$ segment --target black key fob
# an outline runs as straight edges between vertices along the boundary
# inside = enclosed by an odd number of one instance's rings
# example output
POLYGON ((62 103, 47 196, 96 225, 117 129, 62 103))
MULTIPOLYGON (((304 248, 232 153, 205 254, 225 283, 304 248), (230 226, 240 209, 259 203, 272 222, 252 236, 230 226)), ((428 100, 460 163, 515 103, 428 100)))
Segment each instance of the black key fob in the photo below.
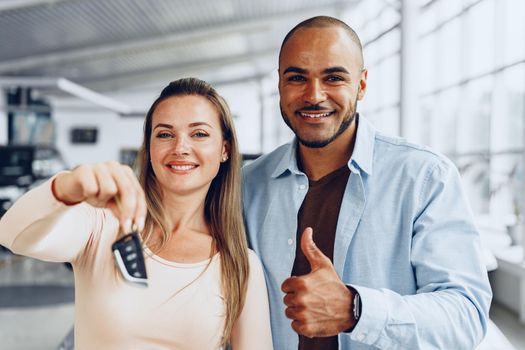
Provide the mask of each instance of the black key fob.
POLYGON ((147 287, 147 277, 143 253, 140 240, 137 231, 124 236, 112 244, 112 249, 116 263, 124 279, 131 283, 147 287))

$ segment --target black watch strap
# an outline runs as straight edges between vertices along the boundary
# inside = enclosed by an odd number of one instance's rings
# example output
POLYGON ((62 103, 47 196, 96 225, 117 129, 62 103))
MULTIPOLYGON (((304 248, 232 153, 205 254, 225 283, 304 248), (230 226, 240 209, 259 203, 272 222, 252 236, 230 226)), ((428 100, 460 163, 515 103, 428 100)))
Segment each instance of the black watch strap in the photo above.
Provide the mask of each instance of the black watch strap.
POLYGON ((355 321, 354 325, 350 328, 344 331, 344 332, 348 333, 352 331, 355 327, 361 316, 362 308, 361 298, 357 290, 347 285, 347 288, 352 292, 353 296, 352 308, 350 311, 355 321))

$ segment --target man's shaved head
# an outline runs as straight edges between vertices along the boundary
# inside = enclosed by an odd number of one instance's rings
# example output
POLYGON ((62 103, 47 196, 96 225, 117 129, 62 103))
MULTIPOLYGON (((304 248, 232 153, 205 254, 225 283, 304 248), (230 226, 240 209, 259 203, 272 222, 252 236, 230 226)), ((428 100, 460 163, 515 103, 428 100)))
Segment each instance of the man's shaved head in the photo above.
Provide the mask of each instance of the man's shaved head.
POLYGON ((279 56, 280 61, 282 51, 284 46, 288 40, 292 37, 295 32, 302 28, 317 28, 338 27, 343 29, 348 35, 351 40, 355 43, 359 50, 359 54, 361 59, 361 66, 363 66, 363 62, 362 45, 360 40, 358 36, 354 30, 344 22, 340 20, 333 17, 325 16, 316 16, 303 21, 298 24, 288 32, 283 41, 280 49, 279 56))

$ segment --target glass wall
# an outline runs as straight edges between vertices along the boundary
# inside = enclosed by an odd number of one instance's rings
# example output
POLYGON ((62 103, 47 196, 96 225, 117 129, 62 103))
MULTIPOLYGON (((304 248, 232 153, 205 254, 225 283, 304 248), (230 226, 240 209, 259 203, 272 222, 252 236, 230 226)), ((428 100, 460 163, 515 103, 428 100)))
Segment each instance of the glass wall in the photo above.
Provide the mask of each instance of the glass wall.
POLYGON ((418 51, 422 54, 419 58, 419 92, 418 107, 423 123, 424 142, 453 159, 462 173, 465 186, 475 213, 508 216, 520 211, 521 174, 524 132, 525 70, 525 25, 523 20, 525 13, 525 2, 514 0, 485 0, 477 1, 437 0, 433 1, 422 1, 419 11, 419 24, 418 51))
POLYGON ((401 22, 400 7, 400 1, 367 0, 360 3, 357 7, 346 12, 341 18, 356 30, 361 39, 364 50, 365 67, 369 70, 367 92, 364 100, 359 103, 358 110, 382 131, 396 135, 400 134, 400 118, 399 114, 400 100, 400 55, 401 35, 400 26, 401 22))
POLYGON ((500 217, 510 217, 522 211, 520 195, 523 191, 522 163, 524 158, 525 80, 525 1, 517 0, 419 0, 393 1, 367 0, 347 12, 342 18, 357 30, 364 44, 365 64, 369 70, 368 92, 359 108, 381 131, 404 136, 408 127, 411 135, 418 135, 417 140, 446 155, 454 161, 462 173, 463 182, 475 214, 488 214, 500 217), (414 57, 403 56, 401 34, 407 4, 413 5, 417 1, 410 28, 416 30, 414 57), (415 109, 416 123, 402 112, 400 96, 403 84, 411 84, 415 92, 413 100, 409 101, 415 109), (407 69, 416 70, 413 81, 407 81, 400 71, 407 59, 412 64, 407 69))

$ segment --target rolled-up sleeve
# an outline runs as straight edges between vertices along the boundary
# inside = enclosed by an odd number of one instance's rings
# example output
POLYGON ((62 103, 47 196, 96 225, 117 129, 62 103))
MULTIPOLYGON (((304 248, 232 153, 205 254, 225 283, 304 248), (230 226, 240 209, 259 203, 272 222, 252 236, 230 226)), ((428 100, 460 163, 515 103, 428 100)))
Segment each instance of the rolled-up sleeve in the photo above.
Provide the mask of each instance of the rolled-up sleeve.
POLYGON ((407 349, 473 349, 484 338, 488 320, 488 312, 492 295, 485 267, 482 262, 479 235, 473 223, 471 212, 461 187, 460 178, 456 168, 449 162, 442 162, 429 169, 420 193, 418 210, 413 221, 413 233, 410 257, 417 285, 417 292, 413 295, 402 295, 388 289, 374 289, 356 285, 350 285, 360 293, 362 301, 362 316, 352 332, 344 335, 354 341, 384 349, 402 348, 407 349))

